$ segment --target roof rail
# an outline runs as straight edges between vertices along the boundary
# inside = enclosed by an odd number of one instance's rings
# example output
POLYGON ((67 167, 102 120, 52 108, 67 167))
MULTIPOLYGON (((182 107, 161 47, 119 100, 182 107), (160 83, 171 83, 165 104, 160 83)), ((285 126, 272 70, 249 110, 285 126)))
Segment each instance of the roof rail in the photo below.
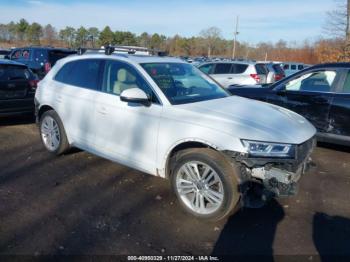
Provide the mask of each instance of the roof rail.
POLYGON ((77 49, 78 53, 78 55, 82 55, 85 53, 89 51, 104 51, 105 55, 110 55, 115 52, 125 52, 129 54, 134 54, 138 51, 147 52, 152 55, 162 56, 166 56, 168 54, 164 51, 159 50, 155 49, 152 49, 141 47, 127 46, 109 45, 103 48, 79 48, 77 49))

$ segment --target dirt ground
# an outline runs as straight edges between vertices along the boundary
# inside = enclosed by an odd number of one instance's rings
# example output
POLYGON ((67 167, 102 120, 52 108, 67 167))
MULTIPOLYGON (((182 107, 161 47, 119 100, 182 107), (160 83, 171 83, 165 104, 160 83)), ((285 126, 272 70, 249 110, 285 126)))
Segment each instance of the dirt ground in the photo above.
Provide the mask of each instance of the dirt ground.
POLYGON ((0 119, 0 254, 18 254, 41 255, 77 254, 184 255, 221 255, 225 254, 274 255, 323 255, 335 254, 350 255, 350 148, 322 146, 317 148, 313 155, 316 166, 302 179, 299 194, 291 198, 278 199, 262 209, 243 209, 227 220, 216 223, 210 223, 198 221, 182 211, 170 190, 168 182, 160 178, 150 176, 78 150, 60 157, 51 156, 42 146, 36 126, 29 117, 17 117, 13 119, 0 119))

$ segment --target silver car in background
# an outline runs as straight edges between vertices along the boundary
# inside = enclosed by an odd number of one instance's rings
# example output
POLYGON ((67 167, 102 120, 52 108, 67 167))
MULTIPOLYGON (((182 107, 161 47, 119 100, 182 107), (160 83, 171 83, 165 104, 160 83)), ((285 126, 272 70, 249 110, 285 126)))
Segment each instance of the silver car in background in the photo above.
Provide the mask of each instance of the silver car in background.
POLYGON ((267 75, 267 71, 264 65, 259 63, 251 62, 230 61, 226 62, 209 62, 201 64, 198 67, 201 71, 209 75, 221 85, 226 88, 232 85, 258 85, 266 83, 267 75))
POLYGON ((266 84, 271 84, 276 82, 284 78, 285 77, 285 73, 281 66, 281 63, 277 62, 263 61, 264 62, 259 62, 259 64, 264 64, 266 68, 267 72, 267 75, 266 84))

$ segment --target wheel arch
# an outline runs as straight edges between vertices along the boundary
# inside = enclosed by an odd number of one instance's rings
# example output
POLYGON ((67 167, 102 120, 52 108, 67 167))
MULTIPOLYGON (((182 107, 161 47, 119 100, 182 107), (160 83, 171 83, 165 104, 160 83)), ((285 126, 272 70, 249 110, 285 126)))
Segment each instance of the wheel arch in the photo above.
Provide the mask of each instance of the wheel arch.
POLYGON ((46 112, 50 110, 54 110, 57 114, 57 111, 52 107, 48 105, 43 105, 41 106, 40 107, 38 113, 38 120, 40 120, 41 116, 46 112))
POLYGON ((212 149, 216 151, 220 151, 219 147, 213 144, 208 141, 196 139, 183 139, 185 140, 181 140, 176 143, 168 150, 166 155, 164 159, 165 159, 165 163, 163 163, 164 177, 168 179, 170 177, 172 169, 171 160, 179 151, 192 148, 208 148, 212 149))
POLYGON ((72 144, 72 139, 70 137, 69 132, 67 132, 67 130, 62 120, 62 118, 59 114, 57 110, 55 110, 55 108, 49 105, 45 104, 40 106, 38 111, 37 118, 38 124, 40 121, 40 119, 43 114, 48 111, 53 110, 57 114, 61 121, 64 129, 66 133, 66 134, 69 144, 72 144))

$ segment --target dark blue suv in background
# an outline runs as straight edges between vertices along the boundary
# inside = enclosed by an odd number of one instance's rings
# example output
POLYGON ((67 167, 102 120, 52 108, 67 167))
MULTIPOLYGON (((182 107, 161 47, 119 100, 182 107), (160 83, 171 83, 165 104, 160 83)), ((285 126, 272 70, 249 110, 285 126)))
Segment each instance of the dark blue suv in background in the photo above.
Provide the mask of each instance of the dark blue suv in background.
POLYGON ((56 62, 58 60, 67 56, 78 53, 74 50, 61 48, 47 47, 23 47, 19 48, 12 49, 11 53, 9 54, 7 58, 21 63, 26 65, 36 74, 41 80, 56 62))

